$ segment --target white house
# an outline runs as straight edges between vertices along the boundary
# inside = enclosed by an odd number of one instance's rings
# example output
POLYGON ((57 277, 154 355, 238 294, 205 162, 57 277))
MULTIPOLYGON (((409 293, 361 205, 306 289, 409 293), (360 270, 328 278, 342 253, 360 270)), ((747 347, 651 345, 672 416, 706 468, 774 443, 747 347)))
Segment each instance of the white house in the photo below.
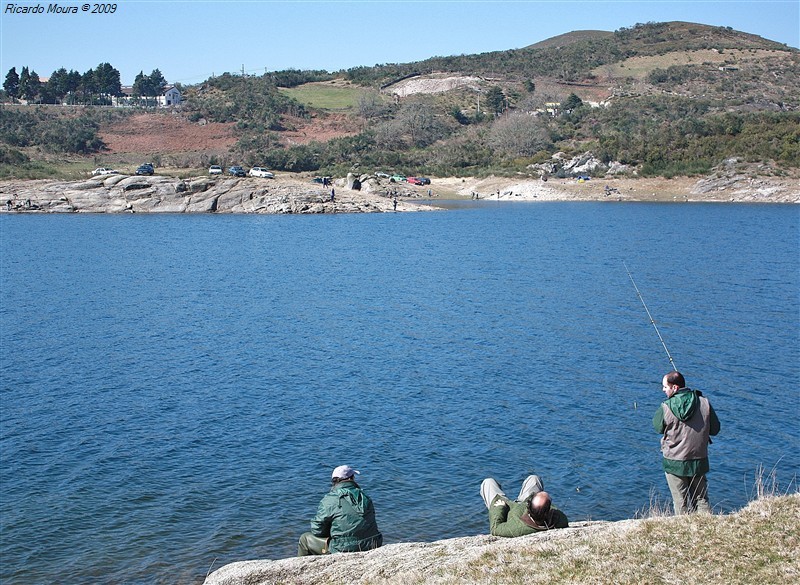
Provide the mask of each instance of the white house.
MULTIPOLYGON (((180 92, 175 86, 167 86, 164 90, 161 95, 156 97, 156 101, 159 106, 165 107, 177 105, 182 102, 182 97, 180 92)), ((152 105, 152 98, 148 98, 134 97, 132 86, 121 86, 121 96, 113 98, 112 103, 116 106, 129 106, 149 99, 152 105)))
POLYGON ((162 95, 158 97, 158 103, 162 106, 169 106, 178 105, 182 102, 182 97, 180 91, 176 87, 172 86, 167 86, 162 95))

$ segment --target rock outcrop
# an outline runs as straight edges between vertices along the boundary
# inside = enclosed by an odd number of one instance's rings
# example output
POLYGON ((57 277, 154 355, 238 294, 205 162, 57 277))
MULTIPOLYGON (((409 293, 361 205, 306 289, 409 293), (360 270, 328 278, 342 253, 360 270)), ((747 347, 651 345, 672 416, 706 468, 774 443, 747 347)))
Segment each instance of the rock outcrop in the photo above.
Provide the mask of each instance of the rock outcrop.
POLYGON ((449 539, 426 543, 402 543, 386 545, 373 551, 324 556, 236 562, 223 566, 206 577, 205 585, 337 585, 343 583, 370 585, 449 585, 465 583, 492 585, 504 583, 652 583, 692 582, 701 584, 734 583, 796 583, 800 567, 797 553, 797 537, 800 520, 800 494, 770 495, 766 493, 742 509, 728 514, 673 516, 655 506, 647 510, 648 518, 615 521, 583 521, 570 523, 569 528, 547 531, 516 538, 501 538, 485 535, 449 539))
MULTIPOLYGON (((184 179, 162 176, 139 176, 113 175, 80 181, 14 181, 0 182, 0 211, 5 212, 97 213, 244 213, 275 214, 340 213, 365 213, 394 211, 393 202, 381 193, 343 189, 339 189, 332 202, 330 189, 292 177, 275 180, 252 178, 200 177, 184 179)), ((414 211, 430 210, 432 206, 420 206, 401 201, 395 211, 414 211)))
POLYGON ((800 182, 792 178, 776 176, 768 176, 772 169, 766 165, 760 165, 749 163, 745 163, 736 158, 729 158, 716 167, 712 174, 697 181, 692 190, 693 195, 723 199, 740 202, 767 202, 778 201, 800 203, 800 182))
POLYGON ((639 521, 630 520, 618 522, 578 522, 570 524, 570 528, 545 532, 517 538, 506 538, 484 535, 449 539, 426 543, 403 543, 386 545, 373 551, 312 557, 301 557, 276 560, 257 560, 236 562, 224 566, 210 574, 203 585, 272 585, 282 583, 297 585, 310 585, 318 583, 358 583, 381 582, 401 583, 418 581, 421 575, 430 575, 446 567, 455 567, 478 559, 488 552, 513 551, 528 547, 536 547, 555 539, 578 539, 600 533, 622 533, 635 527, 639 521))

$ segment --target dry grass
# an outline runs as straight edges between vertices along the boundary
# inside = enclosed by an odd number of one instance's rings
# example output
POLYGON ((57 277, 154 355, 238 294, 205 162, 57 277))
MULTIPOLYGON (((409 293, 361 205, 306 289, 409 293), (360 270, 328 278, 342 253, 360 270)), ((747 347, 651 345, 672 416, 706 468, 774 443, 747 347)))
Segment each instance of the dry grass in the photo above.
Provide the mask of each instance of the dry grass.
POLYGON ((628 77, 643 80, 656 68, 665 69, 671 66, 709 64, 709 69, 724 63, 731 63, 740 64, 744 62, 762 60, 772 55, 772 51, 751 49, 745 50, 727 49, 722 52, 710 49, 703 50, 681 51, 676 51, 660 55, 649 55, 632 57, 616 63, 599 67, 592 72, 596 75, 619 78, 628 77))
POLYGON ((531 583, 578 583, 663 584, 683 582, 719 584, 787 583, 800 581, 800 564, 798 560, 800 512, 800 495, 762 498, 735 515, 723 516, 694 516, 646 519, 642 521, 632 530, 617 534, 613 531, 567 539, 561 538, 512 550, 491 550, 460 568, 444 570, 436 577, 421 574, 410 580, 404 575, 404 582, 423 584, 490 583, 514 584, 531 583))

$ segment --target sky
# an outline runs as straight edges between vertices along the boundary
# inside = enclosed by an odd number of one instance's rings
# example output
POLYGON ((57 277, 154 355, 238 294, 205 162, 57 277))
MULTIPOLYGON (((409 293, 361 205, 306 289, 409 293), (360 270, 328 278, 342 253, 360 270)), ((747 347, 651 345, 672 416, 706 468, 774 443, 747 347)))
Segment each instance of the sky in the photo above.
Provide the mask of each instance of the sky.
POLYGON ((137 73, 159 69, 169 83, 195 84, 223 72, 256 74, 285 69, 323 69, 331 72, 353 67, 424 60, 429 57, 479 53, 520 48, 557 35, 578 30, 613 30, 649 22, 684 21, 728 27, 799 48, 800 44, 800 0, 635 0, 605 1, 477 0, 361 1, 327 0, 126 0, 103 4, 75 2, 3 2, 0 13, 0 76, 15 66, 18 74, 25 65, 44 79, 61 67, 83 73, 107 61, 120 72, 123 85, 131 85, 137 73), (77 8, 77 13, 46 13, 50 4, 77 8), (41 6, 43 13, 20 13, 20 8, 41 6), (106 7, 106 13, 91 13, 95 7, 106 7))

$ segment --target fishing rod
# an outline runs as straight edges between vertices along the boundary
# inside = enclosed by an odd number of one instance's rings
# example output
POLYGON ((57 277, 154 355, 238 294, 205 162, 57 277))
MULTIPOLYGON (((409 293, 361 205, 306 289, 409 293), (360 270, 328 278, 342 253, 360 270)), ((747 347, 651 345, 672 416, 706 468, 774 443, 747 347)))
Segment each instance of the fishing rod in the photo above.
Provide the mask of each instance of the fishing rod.
POLYGON ((623 261, 624 266, 636 292, 641 302, 645 309, 650 321, 654 328, 671 364, 674 371, 678 371, 673 359, 655 322, 640 292, 626 263, 623 261))

